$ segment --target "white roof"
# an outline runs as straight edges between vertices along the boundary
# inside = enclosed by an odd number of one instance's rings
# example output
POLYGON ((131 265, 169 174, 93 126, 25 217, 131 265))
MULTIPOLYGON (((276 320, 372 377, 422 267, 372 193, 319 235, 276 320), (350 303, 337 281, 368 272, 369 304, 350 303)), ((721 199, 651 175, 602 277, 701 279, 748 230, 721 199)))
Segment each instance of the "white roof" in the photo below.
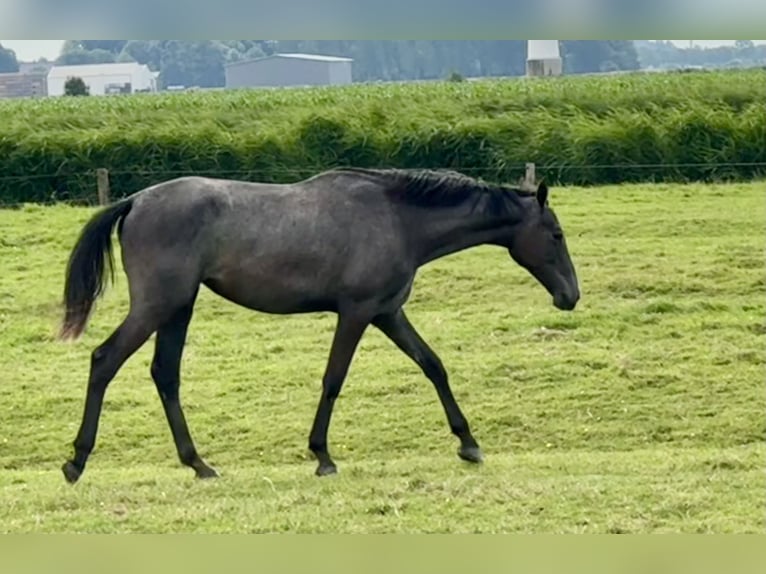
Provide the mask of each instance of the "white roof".
POLYGON ((125 63, 116 63, 94 64, 81 65, 53 66, 48 73, 48 78, 78 76, 116 75, 130 73, 142 68, 146 68, 145 64, 141 64, 134 62, 127 62, 125 63))
POLYGON ((331 56, 322 55, 314 54, 292 53, 279 53, 274 55, 278 57, 313 60, 319 61, 338 62, 352 61, 351 58, 331 56))
POLYGON ((353 58, 330 56, 314 54, 292 53, 276 53, 268 56, 234 62, 227 64, 227 67, 236 66, 244 64, 276 58, 284 58, 328 62, 352 62, 353 58))

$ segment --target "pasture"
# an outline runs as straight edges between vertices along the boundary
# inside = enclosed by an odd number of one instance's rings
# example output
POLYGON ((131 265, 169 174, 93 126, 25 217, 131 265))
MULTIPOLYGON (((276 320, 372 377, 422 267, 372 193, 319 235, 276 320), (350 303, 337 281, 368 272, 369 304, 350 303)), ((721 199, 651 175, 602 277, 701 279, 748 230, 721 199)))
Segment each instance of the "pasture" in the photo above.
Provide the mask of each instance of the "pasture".
POLYGON ((81 418, 91 350, 107 336, 127 311, 126 283, 122 274, 99 303, 84 338, 74 344, 55 341, 65 266, 70 248, 93 208, 31 205, 0 211, 0 532, 43 532, 762 532, 764 528, 764 383, 766 287, 763 264, 764 182, 730 184, 646 185, 551 189, 551 201, 563 224, 581 283, 582 300, 573 314, 555 310, 546 292, 499 248, 478 247, 432 263, 421 271, 406 309, 414 325, 445 362, 455 394, 486 456, 481 467, 461 462, 434 389, 418 368, 373 328, 365 334, 336 407, 329 439, 340 474, 317 479, 307 440, 335 322, 330 314, 278 317, 249 312, 202 289, 182 362, 181 397, 198 451, 223 477, 203 482, 179 463, 149 370, 152 340, 127 362, 107 391, 96 447, 80 483, 67 485, 60 471, 81 418))

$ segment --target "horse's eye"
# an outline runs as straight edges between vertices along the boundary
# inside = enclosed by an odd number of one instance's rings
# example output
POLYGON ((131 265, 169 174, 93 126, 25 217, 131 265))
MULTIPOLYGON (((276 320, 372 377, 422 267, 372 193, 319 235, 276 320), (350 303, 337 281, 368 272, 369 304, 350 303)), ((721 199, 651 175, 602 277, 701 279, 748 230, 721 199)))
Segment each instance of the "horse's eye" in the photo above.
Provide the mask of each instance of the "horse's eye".
POLYGON ((554 240, 559 241, 561 241, 563 238, 563 234, 560 232, 556 232, 553 234, 554 240))

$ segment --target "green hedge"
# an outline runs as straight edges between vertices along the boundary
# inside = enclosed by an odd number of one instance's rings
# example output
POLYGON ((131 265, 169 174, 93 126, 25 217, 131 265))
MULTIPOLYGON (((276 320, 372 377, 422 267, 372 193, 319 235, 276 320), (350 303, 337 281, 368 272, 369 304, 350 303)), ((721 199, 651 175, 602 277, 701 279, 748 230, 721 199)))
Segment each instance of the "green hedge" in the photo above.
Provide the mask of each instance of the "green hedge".
POLYGON ((61 199, 92 201, 96 193, 95 169, 108 167, 114 197, 128 195, 148 185, 180 175, 197 174, 276 182, 294 181, 336 165, 416 167, 447 167, 492 180, 515 181, 523 174, 525 162, 536 162, 538 174, 556 183, 585 185, 623 182, 728 179, 746 180, 763 175, 766 158, 766 70, 647 74, 400 84, 375 84, 305 89, 220 91, 104 97, 60 98, 0 101, 0 203, 33 202, 61 199))

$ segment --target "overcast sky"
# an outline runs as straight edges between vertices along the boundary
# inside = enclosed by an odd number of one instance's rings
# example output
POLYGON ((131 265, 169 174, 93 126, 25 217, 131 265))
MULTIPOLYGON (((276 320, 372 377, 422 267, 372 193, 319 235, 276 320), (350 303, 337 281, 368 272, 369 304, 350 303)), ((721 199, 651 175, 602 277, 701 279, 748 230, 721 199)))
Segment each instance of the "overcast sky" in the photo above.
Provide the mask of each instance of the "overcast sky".
MULTIPOLYGON (((59 54, 63 40, 0 40, 0 44, 15 51, 18 59, 24 61, 32 61, 42 57, 52 60, 56 58, 59 54)), ((694 43, 702 46, 714 46, 728 44, 733 44, 734 40, 695 40, 694 43)), ((671 40, 675 43, 681 46, 688 46, 689 40, 671 40)), ((755 40, 756 43, 766 43, 766 40, 755 40)))

